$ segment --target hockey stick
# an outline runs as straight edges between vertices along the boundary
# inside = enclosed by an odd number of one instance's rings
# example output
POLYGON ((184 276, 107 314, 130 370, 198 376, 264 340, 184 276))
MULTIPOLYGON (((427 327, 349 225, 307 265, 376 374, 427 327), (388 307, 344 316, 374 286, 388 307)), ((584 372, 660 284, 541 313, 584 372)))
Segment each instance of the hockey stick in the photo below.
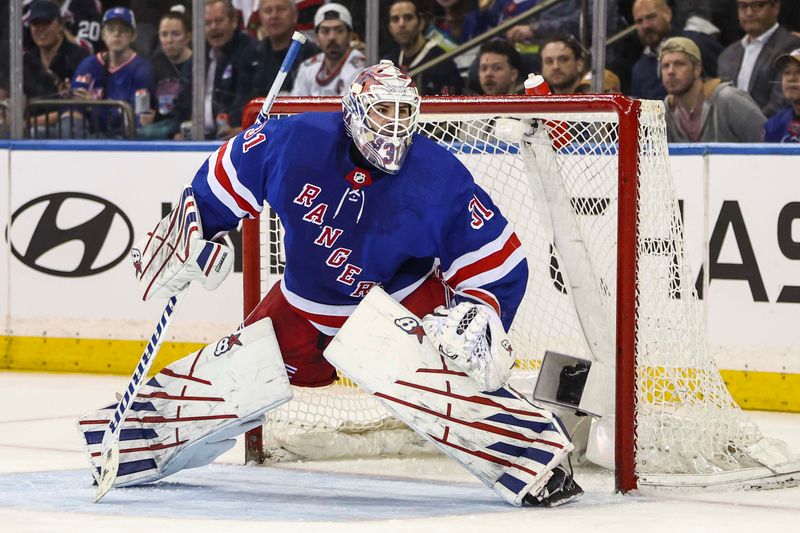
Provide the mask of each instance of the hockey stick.
POLYGON ((136 396, 140 390, 164 338, 167 329, 171 323, 175 313, 175 309, 185 294, 186 288, 170 298, 152 335, 134 371, 123 396, 119 401, 113 417, 104 433, 102 444, 101 459, 102 465, 94 502, 98 502, 112 488, 117 476, 120 458, 119 439, 121 428, 136 396))
POLYGON ((277 95, 286 77, 291 69, 302 46, 306 42, 307 38, 304 34, 295 31, 292 37, 292 41, 278 73, 268 93, 256 120, 257 125, 263 123, 266 119, 277 95))
MULTIPOLYGON (((104 433, 100 460, 102 465, 94 502, 98 502, 113 487, 119 469, 120 459, 119 438, 122 425, 135 397, 141 388, 163 340, 164 334, 171 323, 176 308, 186 292, 185 288, 176 295, 171 297, 164 310, 156 329, 142 355, 123 396, 119 401, 113 417, 104 433)), ((266 120, 276 96, 295 61, 300 49, 307 39, 302 33, 294 32, 291 45, 258 115, 256 123, 262 123, 266 120)))

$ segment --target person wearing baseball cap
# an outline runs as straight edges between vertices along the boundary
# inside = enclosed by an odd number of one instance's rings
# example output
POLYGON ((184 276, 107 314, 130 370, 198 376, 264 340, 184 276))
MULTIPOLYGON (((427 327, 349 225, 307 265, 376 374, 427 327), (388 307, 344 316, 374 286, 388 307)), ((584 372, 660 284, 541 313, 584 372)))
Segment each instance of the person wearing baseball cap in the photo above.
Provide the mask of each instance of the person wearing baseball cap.
POLYGON ((331 3, 320 6, 314 17, 314 30, 317 43, 322 52, 304 61, 298 70, 291 95, 300 96, 335 96, 344 95, 350 84, 365 66, 365 55, 351 46, 352 34, 352 18, 348 9, 341 4, 331 3))
MULTIPOLYGON (((73 97, 89 101, 94 100, 121 100, 129 103, 136 115, 135 119, 137 127, 141 127, 141 116, 153 109, 153 98, 155 94, 155 75, 150 61, 136 52, 132 47, 136 34, 136 24, 133 12, 128 8, 116 7, 105 11, 102 21, 101 37, 108 51, 85 58, 78 67, 73 77, 71 85, 73 97)), ((117 108, 88 108, 80 114, 92 114, 92 134, 102 137, 118 137, 124 134, 125 123, 122 111, 117 108)), ((79 130, 76 135, 84 135, 79 130)))
POLYGON ((65 94, 69 87, 69 81, 78 65, 87 54, 84 50, 66 38, 64 21, 58 4, 51 0, 36 0, 31 6, 28 18, 33 46, 25 52, 23 57, 24 81, 24 93, 29 98, 57 98, 65 94))
POLYGON ((662 44, 659 53, 659 64, 662 82, 667 93, 665 100, 668 142, 761 142, 762 130, 766 118, 749 94, 737 88, 730 82, 723 82, 718 78, 703 80, 702 56, 699 47, 691 39, 684 37, 671 37, 662 44))
POLYGON ((31 25, 35 22, 49 22, 56 19, 60 20, 62 19, 60 6, 54 0, 37 0, 31 5, 28 17, 28 21, 31 25))
POLYGON ((764 129, 764 142, 800 143, 800 48, 795 49, 776 58, 774 65, 776 71, 780 76, 782 93, 789 105, 775 113, 767 122, 764 129))
POLYGON ((106 11, 103 16, 101 28, 101 37, 107 49, 103 57, 109 69, 113 69, 127 62, 137 54, 131 46, 136 37, 136 24, 134 14, 130 9, 122 7, 114 7, 106 11))
POLYGON ((121 21, 129 27, 134 33, 136 30, 136 25, 134 13, 130 9, 123 7, 115 7, 106 11, 103 17, 102 24, 104 28, 108 22, 116 20, 121 21))
MULTIPOLYGON (((68 95, 71 77, 82 60, 88 55, 86 51, 66 38, 64 21, 58 4, 51 0, 36 0, 31 6, 28 18, 33 45, 23 53, 23 89, 25 96, 29 99, 41 98, 50 99, 62 98, 68 95)), ((59 112, 54 109, 45 113, 37 114, 34 108, 28 109, 36 114, 36 137, 55 137, 57 132, 56 124, 59 119, 59 112)))
MULTIPOLYGON (((669 38, 675 36, 687 37, 697 44, 702 53, 704 74, 710 77, 717 77, 717 62, 723 47, 717 40, 702 32, 679 29, 683 24, 676 24, 673 15, 673 9, 669 5, 677 2, 666 0, 635 0, 630 3, 630 16, 636 27, 638 38, 643 48, 631 68, 630 87, 628 94, 635 98, 650 99, 662 99, 667 95, 658 73, 658 62, 660 47, 669 38)), ((735 0, 724 0, 728 2, 735 2, 735 0)))
MULTIPOLYGON (((619 77, 612 71, 608 69, 604 69, 604 78, 602 94, 621 94, 621 82, 619 77)), ((591 94, 592 79, 592 75, 591 71, 586 73, 578 84, 575 90, 576 94, 591 94)))
POLYGON ((316 33, 324 20, 339 20, 345 24, 350 32, 353 28, 351 15, 348 9, 344 6, 339 4, 332 3, 330 4, 322 5, 315 14, 314 19, 314 28, 316 33))

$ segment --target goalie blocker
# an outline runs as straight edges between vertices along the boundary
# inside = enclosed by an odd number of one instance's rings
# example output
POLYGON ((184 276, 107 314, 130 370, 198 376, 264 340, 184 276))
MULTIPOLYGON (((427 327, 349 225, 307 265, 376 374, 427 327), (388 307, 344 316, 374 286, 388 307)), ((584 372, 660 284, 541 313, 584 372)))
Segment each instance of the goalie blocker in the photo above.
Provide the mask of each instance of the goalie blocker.
POLYGON ((177 206, 165 217, 142 239, 131 250, 131 257, 143 300, 147 300, 154 296, 169 297, 178 293, 192 281, 197 281, 207 290, 215 290, 231 271, 234 261, 234 254, 232 249, 224 244, 203 239, 202 225, 191 186, 186 186, 183 190, 177 206))

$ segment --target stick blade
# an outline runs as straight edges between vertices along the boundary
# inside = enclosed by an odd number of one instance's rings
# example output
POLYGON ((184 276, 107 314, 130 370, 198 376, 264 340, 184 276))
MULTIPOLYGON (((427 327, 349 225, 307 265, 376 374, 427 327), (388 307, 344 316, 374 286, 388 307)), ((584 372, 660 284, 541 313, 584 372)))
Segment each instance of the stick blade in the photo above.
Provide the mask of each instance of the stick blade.
POLYGON ((120 451, 119 446, 119 441, 115 440, 114 444, 104 455, 103 465, 101 470, 94 502, 96 503, 106 495, 112 488, 116 479, 119 468, 120 451))

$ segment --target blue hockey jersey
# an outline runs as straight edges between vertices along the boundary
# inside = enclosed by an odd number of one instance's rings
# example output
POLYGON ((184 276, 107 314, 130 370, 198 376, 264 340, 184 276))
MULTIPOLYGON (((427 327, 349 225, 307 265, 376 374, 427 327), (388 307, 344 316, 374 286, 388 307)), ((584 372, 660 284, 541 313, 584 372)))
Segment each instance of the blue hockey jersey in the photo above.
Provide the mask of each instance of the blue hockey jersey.
POLYGON ((454 155, 433 141, 416 134, 400 173, 393 176, 374 169, 356 166, 349 155, 352 141, 345 131, 341 113, 308 113, 251 127, 222 145, 200 168, 192 183, 206 239, 236 227, 240 219, 260 213, 264 199, 277 212, 285 229, 284 243, 286 266, 281 289, 289 304, 325 334, 334 334, 373 285, 379 284, 399 302, 439 268, 448 285, 457 291, 457 299, 469 298, 494 307, 508 330, 525 291, 528 266, 517 236, 484 190, 477 186, 468 170, 454 155))
MULTIPOLYGON (((72 89, 83 88, 94 94, 96 99, 117 100, 127 101, 135 110, 135 94, 137 90, 147 90, 152 108, 152 100, 156 88, 154 72, 149 60, 135 53, 127 62, 113 69, 107 66, 104 54, 99 53, 85 58, 76 69, 71 84, 72 89)), ((101 132, 118 131, 122 121, 121 113, 117 110, 100 109, 95 112, 98 118, 98 127, 101 132)), ((136 119, 137 126, 141 126, 138 115, 136 119)))

